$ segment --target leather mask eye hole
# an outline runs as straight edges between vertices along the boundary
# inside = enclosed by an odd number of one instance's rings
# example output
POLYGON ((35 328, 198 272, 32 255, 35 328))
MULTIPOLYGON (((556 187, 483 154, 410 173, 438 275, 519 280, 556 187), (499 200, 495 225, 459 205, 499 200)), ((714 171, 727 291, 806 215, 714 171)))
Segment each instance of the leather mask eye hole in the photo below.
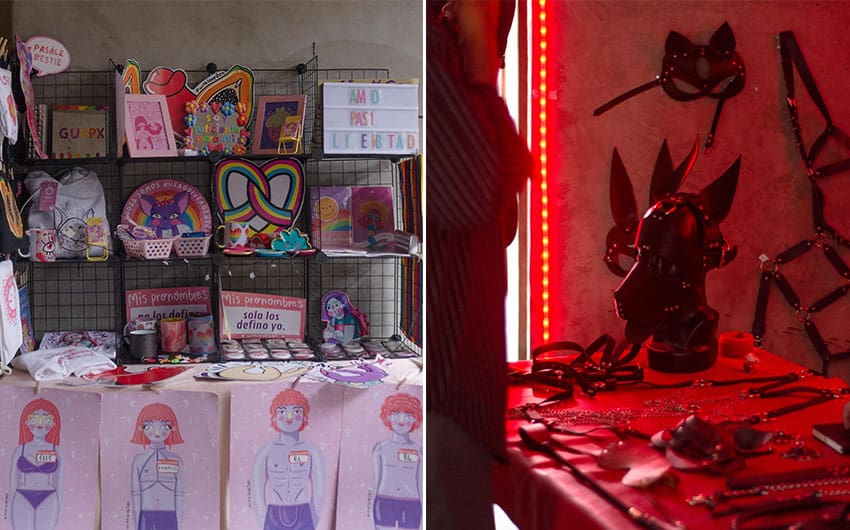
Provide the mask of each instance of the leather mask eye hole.
POLYGON ((621 269, 625 271, 629 271, 633 266, 636 260, 632 256, 625 254, 621 253, 616 256, 616 260, 617 266, 621 269))

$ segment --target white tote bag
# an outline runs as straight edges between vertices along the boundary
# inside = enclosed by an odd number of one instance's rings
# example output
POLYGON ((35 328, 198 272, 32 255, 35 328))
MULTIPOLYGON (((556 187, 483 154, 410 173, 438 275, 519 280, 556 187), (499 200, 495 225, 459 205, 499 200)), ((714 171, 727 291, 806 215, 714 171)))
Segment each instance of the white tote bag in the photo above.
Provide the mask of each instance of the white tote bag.
MULTIPOLYGON (((109 228, 106 212, 104 191, 96 172, 80 167, 73 167, 62 174, 58 181, 44 171, 34 171, 28 174, 24 181, 25 185, 31 196, 31 203, 27 219, 29 228, 45 228, 57 230, 55 257, 59 258, 86 258, 86 239, 87 219, 97 217, 102 217, 109 240, 109 228), (48 188, 55 188, 55 204, 50 207, 51 201, 42 201, 42 195, 51 193, 48 188), (39 209, 46 203, 46 209, 39 209)), ((103 256, 103 249, 94 247, 90 251, 90 256, 103 256)))

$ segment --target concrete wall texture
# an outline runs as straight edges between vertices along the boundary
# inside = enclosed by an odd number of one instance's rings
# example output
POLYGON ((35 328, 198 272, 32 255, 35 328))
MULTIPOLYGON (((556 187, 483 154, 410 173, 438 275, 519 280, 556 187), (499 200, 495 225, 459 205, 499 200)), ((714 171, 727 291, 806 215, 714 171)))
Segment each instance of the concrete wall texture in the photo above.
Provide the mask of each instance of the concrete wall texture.
MULTIPOLYGON (((557 74, 556 128, 559 132, 555 150, 561 162, 552 193, 554 267, 553 303, 564 317, 552 326, 552 340, 577 340, 586 344, 605 331, 622 337, 623 323, 614 314, 611 292, 620 282, 604 265, 605 236, 613 224, 609 204, 609 180, 612 151, 616 146, 630 175, 641 213, 647 208, 650 178, 660 145, 667 138, 675 165, 686 157, 698 133, 704 141, 717 101, 707 98, 685 103, 671 99, 658 86, 625 102, 596 118, 593 109, 619 94, 654 79, 660 71, 667 34, 674 29, 696 44, 704 44, 725 20, 730 24, 746 69, 746 85, 742 92, 725 103, 712 152, 702 152, 681 191, 697 192, 723 172, 741 154, 742 164, 736 198, 722 229, 730 244, 739 246, 738 257, 728 266, 707 274, 707 301, 721 313, 720 330, 750 331, 755 309, 761 253, 773 257, 797 242, 814 236, 810 187, 792 135, 785 98, 777 36, 783 30, 793 30, 836 125, 850 129, 850 80, 847 76, 850 57, 850 2, 705 1, 701 2, 645 1, 595 1, 553 2, 549 4, 557 33, 549 71, 557 74)), ((820 370, 821 363, 793 310, 774 286, 769 296, 766 349, 820 370)), ((804 303, 810 303, 846 283, 818 249, 780 268, 804 303)), ((834 353, 850 350, 850 295, 811 317, 834 353)), ((823 180, 827 220, 841 233, 850 237, 848 172, 823 180)), ((823 119, 811 103, 795 72, 804 136, 809 146, 823 129, 823 119)), ((833 140, 817 161, 818 167, 848 157, 850 153, 833 140)), ((848 375, 847 366, 838 363, 834 374, 848 375)), ((850 263, 850 248, 838 250, 845 262, 850 263)))
POLYGON ((191 70, 204 69, 207 63, 214 62, 222 69, 237 64, 258 68, 288 68, 311 59, 315 41, 320 68, 388 68, 394 78, 422 78, 422 3, 418 0, 315 0, 271 1, 249 0, 235 2, 209 1, 120 0, 95 2, 77 1, 18 1, 13 2, 13 29, 24 39, 37 35, 47 35, 57 39, 70 50, 73 70, 100 70, 108 68, 109 57, 120 65, 127 59, 137 59, 145 72, 156 66, 180 67, 191 70))

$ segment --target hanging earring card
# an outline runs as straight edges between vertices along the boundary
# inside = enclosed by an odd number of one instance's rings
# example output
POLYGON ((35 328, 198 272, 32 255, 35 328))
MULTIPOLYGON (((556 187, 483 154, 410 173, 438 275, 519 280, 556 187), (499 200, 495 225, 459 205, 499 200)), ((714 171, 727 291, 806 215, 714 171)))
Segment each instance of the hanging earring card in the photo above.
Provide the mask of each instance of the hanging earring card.
POLYGON ((47 528, 58 530, 95 527, 98 474, 98 448, 100 421, 101 397, 95 393, 49 389, 43 389, 36 395, 31 387, 18 387, 7 384, 2 391, 4 405, 0 410, 0 478, 0 529, 47 528))
POLYGON ((337 501, 336 530, 368 530, 397 528, 418 529, 422 527, 423 434, 422 386, 407 385, 397 389, 394 385, 379 385, 366 390, 346 388, 342 425, 343 438, 347 441, 341 447, 340 458, 339 495, 337 501))
POLYGON ((230 486, 230 527, 246 530, 270 528, 314 528, 318 530, 333 530, 337 487, 337 473, 343 393, 342 386, 308 383, 234 385, 231 393, 230 486))
POLYGON ((135 530, 139 528, 165 528, 185 530, 206 530, 220 527, 220 503, 219 406, 218 397, 215 393, 168 391, 160 393, 126 390, 103 395, 103 419, 101 447, 102 527, 117 530, 135 530))

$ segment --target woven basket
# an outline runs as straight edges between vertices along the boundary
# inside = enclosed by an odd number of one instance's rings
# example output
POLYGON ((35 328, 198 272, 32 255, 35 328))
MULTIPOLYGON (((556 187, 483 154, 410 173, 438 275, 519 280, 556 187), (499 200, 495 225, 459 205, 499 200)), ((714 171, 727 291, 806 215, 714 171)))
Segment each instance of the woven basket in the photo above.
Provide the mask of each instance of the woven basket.
POLYGON ((209 242, 212 236, 206 236, 204 237, 182 238, 176 238, 173 243, 174 252, 179 257, 199 257, 206 256, 209 246, 209 242))
POLYGON ((128 257, 153 260, 166 259, 170 256, 174 238, 164 239, 134 240, 136 239, 120 237, 126 253, 128 257))

